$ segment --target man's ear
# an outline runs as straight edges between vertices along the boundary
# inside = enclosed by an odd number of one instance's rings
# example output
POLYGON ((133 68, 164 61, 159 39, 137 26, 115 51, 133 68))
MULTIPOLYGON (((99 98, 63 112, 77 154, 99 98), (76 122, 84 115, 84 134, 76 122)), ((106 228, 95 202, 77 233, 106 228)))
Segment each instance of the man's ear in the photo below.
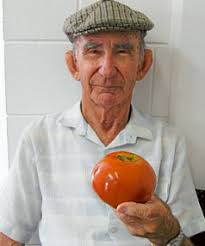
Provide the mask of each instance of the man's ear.
POLYGON ((137 79, 135 80, 139 81, 143 79, 149 70, 152 64, 153 60, 152 50, 148 49, 145 49, 144 52, 144 59, 140 67, 139 68, 137 75, 137 79))
POLYGON ((73 77, 77 80, 80 80, 80 75, 76 61, 75 55, 74 54, 72 50, 70 50, 65 53, 65 58, 68 69, 73 77))

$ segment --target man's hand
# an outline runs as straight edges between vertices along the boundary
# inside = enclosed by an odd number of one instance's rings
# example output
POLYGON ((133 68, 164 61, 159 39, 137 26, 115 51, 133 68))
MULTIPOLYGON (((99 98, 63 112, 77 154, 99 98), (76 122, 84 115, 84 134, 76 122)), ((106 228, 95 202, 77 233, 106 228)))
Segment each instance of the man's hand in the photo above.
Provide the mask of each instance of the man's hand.
POLYGON ((0 233, 0 246, 23 246, 23 244, 17 242, 11 239, 2 233, 0 233))
POLYGON ((116 212, 119 218, 123 221, 127 228, 129 232, 133 235, 147 238, 154 244, 162 246, 166 245, 167 243, 179 233, 180 228, 179 224, 177 220, 173 215, 168 205, 156 196, 154 195, 151 200, 144 204, 141 204, 133 202, 126 202, 121 204, 117 207, 116 212))

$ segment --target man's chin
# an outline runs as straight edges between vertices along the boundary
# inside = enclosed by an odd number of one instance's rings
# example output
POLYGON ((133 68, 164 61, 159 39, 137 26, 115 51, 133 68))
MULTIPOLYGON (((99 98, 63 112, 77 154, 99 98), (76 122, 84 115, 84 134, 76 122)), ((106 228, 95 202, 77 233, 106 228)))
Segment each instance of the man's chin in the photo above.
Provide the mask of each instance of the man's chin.
POLYGON ((102 107, 109 108, 114 106, 118 104, 118 100, 117 100, 116 96, 111 93, 104 93, 100 95, 96 98, 95 102, 97 102, 95 103, 102 107))

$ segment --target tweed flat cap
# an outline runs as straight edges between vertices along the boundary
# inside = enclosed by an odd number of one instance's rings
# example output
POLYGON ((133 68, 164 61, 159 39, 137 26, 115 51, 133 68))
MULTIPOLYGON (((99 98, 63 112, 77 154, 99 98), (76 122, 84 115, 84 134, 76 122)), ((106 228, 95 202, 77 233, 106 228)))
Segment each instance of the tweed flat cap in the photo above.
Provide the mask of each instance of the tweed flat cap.
POLYGON ((116 1, 112 0, 100 0, 86 7, 81 9, 67 18, 64 23, 63 30, 68 37, 72 43, 76 37, 82 35, 96 33, 100 32, 119 31, 142 31, 146 36, 146 31, 151 30, 154 25, 147 16, 144 15, 144 14, 116 1))

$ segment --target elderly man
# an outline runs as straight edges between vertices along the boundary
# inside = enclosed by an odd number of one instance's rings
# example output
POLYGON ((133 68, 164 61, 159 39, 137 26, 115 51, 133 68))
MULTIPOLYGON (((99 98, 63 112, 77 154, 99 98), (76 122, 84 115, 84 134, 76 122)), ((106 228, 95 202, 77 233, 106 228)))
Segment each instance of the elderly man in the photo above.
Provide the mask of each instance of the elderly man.
POLYGON ((64 26, 64 30, 73 45, 73 50, 66 53, 66 61, 69 69, 74 78, 80 81, 82 86, 82 100, 66 111, 58 114, 48 115, 33 123, 24 131, 8 177, 8 181, 2 189, 0 195, 1 206, 0 213, 0 246, 13 245, 20 245, 27 242, 38 227, 42 246, 61 246, 68 245, 105 246, 181 245, 186 246, 194 244, 188 238, 205 230, 205 223, 194 189, 187 163, 184 140, 175 134, 174 130, 163 123, 151 117, 141 114, 131 103, 132 95, 136 82, 143 79, 152 64, 152 52, 144 47, 144 36, 153 26, 152 22, 143 14, 113 0, 101 0, 83 9, 66 19, 64 26), (105 154, 117 150, 125 150, 139 154, 149 161, 157 175, 157 184, 156 193, 145 205, 132 202, 121 203, 115 210, 102 202, 94 193, 90 184, 90 174, 96 162, 105 154))

